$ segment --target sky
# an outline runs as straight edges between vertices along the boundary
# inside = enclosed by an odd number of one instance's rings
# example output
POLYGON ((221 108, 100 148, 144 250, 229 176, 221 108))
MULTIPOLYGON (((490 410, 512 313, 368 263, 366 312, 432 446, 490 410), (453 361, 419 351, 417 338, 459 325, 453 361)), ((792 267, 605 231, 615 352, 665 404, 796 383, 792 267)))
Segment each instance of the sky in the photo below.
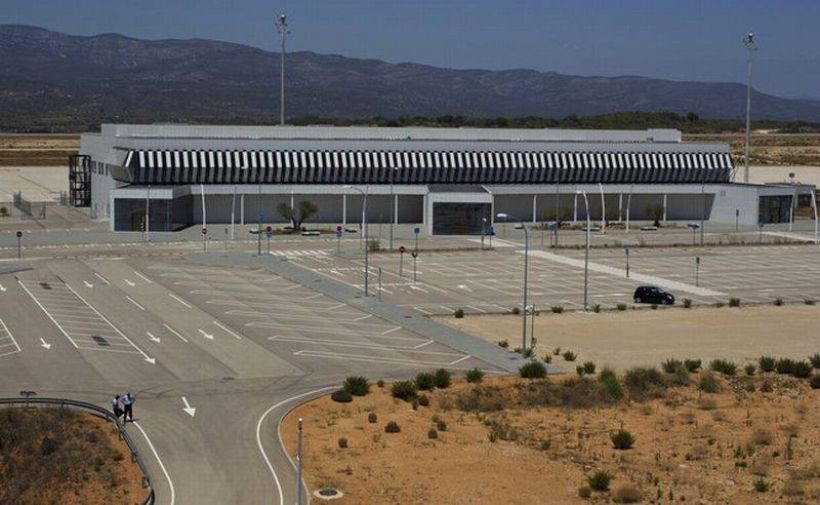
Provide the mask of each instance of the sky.
POLYGON ((741 40, 747 32, 755 32, 759 48, 754 55, 754 87, 761 91, 787 97, 820 99, 820 0, 353 0, 2 0, 0 23, 27 24, 78 35, 115 32, 138 38, 212 38, 274 50, 279 44, 273 22, 282 11, 288 14, 290 26, 288 50, 304 50, 397 62, 412 62, 445 67, 495 69, 525 68, 579 75, 638 75, 677 80, 746 82, 746 52, 741 40))

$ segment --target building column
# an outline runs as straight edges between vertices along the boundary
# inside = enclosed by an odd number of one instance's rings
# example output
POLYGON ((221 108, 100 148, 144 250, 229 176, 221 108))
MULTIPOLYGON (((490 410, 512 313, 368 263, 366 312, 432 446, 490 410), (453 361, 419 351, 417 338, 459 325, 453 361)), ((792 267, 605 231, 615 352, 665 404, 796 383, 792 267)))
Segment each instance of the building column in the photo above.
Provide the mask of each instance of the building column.
POLYGON ((537 219, 537 209, 536 211, 537 205, 537 195, 533 195, 532 212, 532 223, 536 225, 537 219))
POLYGON ((393 205, 394 209, 393 213, 394 223, 392 224, 398 224, 399 222, 399 218, 398 211, 399 213, 398 200, 398 194, 394 194, 394 198, 393 205))
POLYGON ((342 198, 342 224, 343 226, 347 224, 347 195, 343 193, 342 198))
POLYGON ((667 206, 668 196, 665 192, 663 195, 663 223, 665 224, 667 221, 667 206))
POLYGON ((240 196, 240 224, 243 225, 245 224, 245 195, 243 192, 240 196))
POLYGON ((577 223, 578 217, 577 219, 578 205, 578 197, 577 192, 574 196, 573 213, 573 223, 577 223))
POLYGON ((619 222, 623 221, 623 194, 619 192, 618 198, 619 196, 618 203, 618 220, 619 222))

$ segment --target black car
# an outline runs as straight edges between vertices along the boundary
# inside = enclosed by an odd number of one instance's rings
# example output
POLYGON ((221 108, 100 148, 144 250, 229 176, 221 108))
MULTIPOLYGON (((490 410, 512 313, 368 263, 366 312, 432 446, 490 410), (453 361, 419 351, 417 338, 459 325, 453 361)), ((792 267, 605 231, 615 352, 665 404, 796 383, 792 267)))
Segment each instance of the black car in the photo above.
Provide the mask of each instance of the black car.
POLYGON ((672 305, 675 301, 675 297, 670 293, 656 286, 639 286, 635 291, 633 298, 636 303, 642 303, 661 304, 672 305))

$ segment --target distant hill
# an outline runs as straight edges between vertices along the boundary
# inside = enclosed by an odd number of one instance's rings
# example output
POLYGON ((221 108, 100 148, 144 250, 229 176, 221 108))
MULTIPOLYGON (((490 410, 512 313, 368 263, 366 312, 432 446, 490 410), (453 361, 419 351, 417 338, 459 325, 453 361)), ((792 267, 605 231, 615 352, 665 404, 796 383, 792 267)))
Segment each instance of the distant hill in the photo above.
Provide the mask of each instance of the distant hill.
MULTIPOLYGON (((87 129, 105 121, 136 122, 273 122, 278 116, 279 54, 247 46, 203 39, 146 41, 109 33, 90 37, 73 36, 28 26, 0 25, 0 129, 87 129)), ((287 74, 288 117, 314 116, 344 118, 457 115, 471 117, 510 117, 533 116, 560 118, 570 115, 586 116, 625 111, 668 111, 683 114, 694 112, 703 118, 740 119, 745 112, 745 86, 735 83, 680 82, 632 76, 616 77, 582 77, 530 70, 456 70, 409 63, 393 64, 381 61, 305 52, 288 53, 287 74)), ((786 99, 754 91, 754 118, 761 119, 820 122, 820 101, 786 99)))

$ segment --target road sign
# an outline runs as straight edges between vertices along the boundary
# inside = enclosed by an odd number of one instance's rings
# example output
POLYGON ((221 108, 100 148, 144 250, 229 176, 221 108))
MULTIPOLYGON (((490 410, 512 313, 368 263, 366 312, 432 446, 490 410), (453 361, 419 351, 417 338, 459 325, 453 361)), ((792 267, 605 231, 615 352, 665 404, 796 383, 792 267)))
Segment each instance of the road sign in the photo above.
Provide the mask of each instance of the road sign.
POLYGON ((405 246, 400 246, 399 248, 399 252, 402 254, 403 254, 407 251, 406 250, 405 246))
POLYGON ((630 248, 626 246, 625 251, 626 256, 629 256, 630 252, 630 248))
POLYGON ((696 256, 696 264, 700 264, 701 260, 702 259, 698 256, 696 256))
POLYGON ((19 238, 21 238, 23 234, 22 231, 17 231, 16 233, 16 237, 19 238))
POLYGON ((207 228, 204 227, 201 229, 201 233, 204 235, 208 234, 207 233, 207 228))
POLYGON ((337 233, 341 233, 343 231, 343 227, 339 225, 339 226, 336 227, 336 231, 337 233))
POLYGON ((418 236, 420 233, 420 228, 418 227, 414 227, 413 231, 414 235, 418 236))
POLYGON ((266 229, 266 233, 270 234, 271 232, 272 234, 272 228, 271 226, 267 226, 266 229))
POLYGON ((413 250, 411 254, 413 258, 416 258, 418 256, 418 252, 417 250, 413 250))

